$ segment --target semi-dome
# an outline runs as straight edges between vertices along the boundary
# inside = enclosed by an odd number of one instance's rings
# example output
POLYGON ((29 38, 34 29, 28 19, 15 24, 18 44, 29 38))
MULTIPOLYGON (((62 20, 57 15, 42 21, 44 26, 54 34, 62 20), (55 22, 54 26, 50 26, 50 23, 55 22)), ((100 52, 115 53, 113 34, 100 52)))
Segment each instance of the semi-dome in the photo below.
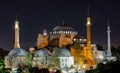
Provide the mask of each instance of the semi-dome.
POLYGON ((64 24, 62 25, 57 26, 52 30, 55 31, 61 31, 70 30, 70 31, 74 29, 70 26, 66 24, 64 24))
POLYGON ((67 57, 72 55, 71 54, 67 48, 59 48, 60 54, 60 56, 65 57, 63 56, 67 57))
POLYGON ((25 56, 26 55, 26 51, 24 49, 20 48, 15 48, 17 49, 12 49, 9 53, 8 55, 17 56, 25 56))
POLYGON ((58 47, 59 45, 59 38, 55 38, 51 40, 49 44, 50 46, 54 47, 58 47))
POLYGON ((45 49, 41 49, 37 51, 34 55, 36 57, 41 57, 49 55, 48 54, 48 53, 45 49))

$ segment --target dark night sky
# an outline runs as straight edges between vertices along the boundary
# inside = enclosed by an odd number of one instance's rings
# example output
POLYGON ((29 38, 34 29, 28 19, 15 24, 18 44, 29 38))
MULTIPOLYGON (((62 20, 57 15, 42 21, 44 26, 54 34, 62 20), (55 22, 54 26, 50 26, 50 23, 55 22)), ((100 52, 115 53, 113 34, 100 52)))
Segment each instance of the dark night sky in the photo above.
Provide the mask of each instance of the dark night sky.
POLYGON ((17 12, 20 24, 20 42, 21 48, 35 46, 36 44, 38 33, 42 33, 43 29, 48 29, 46 30, 51 31, 56 25, 60 25, 61 24, 63 19, 64 19, 65 23, 71 26, 76 30, 78 31, 79 35, 84 37, 85 39, 86 37, 86 20, 88 8, 88 4, 90 8, 90 14, 92 25, 91 29, 92 33, 92 42, 96 44, 100 44, 106 47, 107 39, 107 33, 106 31, 108 16, 110 20, 111 32, 111 42, 112 46, 118 46, 120 42, 120 33, 119 35, 120 27, 120 4, 119 0, 89 0, 89 3, 88 0, 2 0, 4 1, 0 1, 0 48, 6 49, 9 50, 13 48, 14 42, 14 23, 16 15, 17 12))

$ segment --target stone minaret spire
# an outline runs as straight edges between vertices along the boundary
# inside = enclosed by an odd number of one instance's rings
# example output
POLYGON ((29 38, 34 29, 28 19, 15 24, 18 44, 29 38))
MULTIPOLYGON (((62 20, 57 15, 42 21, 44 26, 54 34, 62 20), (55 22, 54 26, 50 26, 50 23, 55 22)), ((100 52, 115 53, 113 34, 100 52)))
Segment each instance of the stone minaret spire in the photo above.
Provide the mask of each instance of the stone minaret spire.
POLYGON ((63 18, 62 25, 64 25, 64 20, 63 18))
POLYGON ((89 14, 89 6, 88 8, 88 13, 86 25, 87 31, 86 29, 87 35, 87 43, 86 47, 85 52, 86 61, 84 61, 88 63, 86 63, 89 67, 97 64, 96 63, 96 62, 93 55, 91 47, 91 22, 89 14))
POLYGON ((111 48, 110 35, 110 31, 111 33, 109 24, 109 20, 108 18, 108 22, 107 31, 107 55, 109 58, 112 54, 111 53, 111 48))
POLYGON ((90 47, 91 43, 91 23, 89 13, 89 6, 88 8, 88 13, 87 22, 86 27, 87 25, 87 45, 89 45, 90 47))
POLYGON ((16 17, 15 24, 15 28, 14 26, 15 32, 15 40, 14 45, 14 49, 19 48, 20 48, 19 41, 19 22, 17 18, 16 17))

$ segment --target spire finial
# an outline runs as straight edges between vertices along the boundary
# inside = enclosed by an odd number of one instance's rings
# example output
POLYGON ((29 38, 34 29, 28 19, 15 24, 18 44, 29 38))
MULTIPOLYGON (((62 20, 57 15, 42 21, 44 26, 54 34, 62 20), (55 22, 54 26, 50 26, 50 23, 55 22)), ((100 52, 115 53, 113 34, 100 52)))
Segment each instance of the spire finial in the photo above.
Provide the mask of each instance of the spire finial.
POLYGON ((107 31, 110 31, 110 20, 108 16, 108 22, 107 27, 107 31))
POLYGON ((64 18, 62 24, 63 26, 64 24, 64 18))
POLYGON ((109 23, 109 19, 110 19, 108 16, 108 27, 110 25, 109 23))
POLYGON ((89 9, 90 11, 89 6, 88 4, 88 13, 87 14, 89 18, 90 16, 90 14, 89 11, 90 13, 89 9))
POLYGON ((15 24, 15 28, 19 28, 19 24, 18 17, 18 13, 16 12, 15 24))
POLYGON ((90 13, 89 4, 88 6, 87 17, 87 25, 91 25, 90 17, 90 13))
POLYGON ((16 21, 18 21, 18 13, 16 11, 16 21))

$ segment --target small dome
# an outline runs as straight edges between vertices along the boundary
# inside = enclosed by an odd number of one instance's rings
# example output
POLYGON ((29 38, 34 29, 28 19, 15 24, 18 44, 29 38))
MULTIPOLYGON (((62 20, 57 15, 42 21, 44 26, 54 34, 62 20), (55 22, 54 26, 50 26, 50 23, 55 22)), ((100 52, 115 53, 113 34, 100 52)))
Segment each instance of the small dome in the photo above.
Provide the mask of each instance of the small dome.
MULTIPOLYGON (((67 48, 58 48, 58 54, 59 52, 58 56, 63 57, 67 57, 71 56, 71 54, 67 48)), ((56 50, 55 50, 51 53, 54 54, 55 54, 56 50)))
POLYGON ((8 55, 19 56, 25 56, 26 55, 26 51, 25 50, 20 48, 15 48, 17 49, 12 49, 9 53, 8 55))
POLYGON ((64 30, 72 31, 74 29, 72 27, 66 24, 62 24, 64 25, 57 26, 52 30, 55 31, 66 31, 64 30))
POLYGON ((63 56, 67 57, 72 55, 71 54, 67 48, 59 48, 60 54, 60 56, 65 57, 63 56))
POLYGON ((40 57, 49 55, 48 54, 48 53, 45 49, 41 49, 37 51, 34 55, 36 57, 40 57))

